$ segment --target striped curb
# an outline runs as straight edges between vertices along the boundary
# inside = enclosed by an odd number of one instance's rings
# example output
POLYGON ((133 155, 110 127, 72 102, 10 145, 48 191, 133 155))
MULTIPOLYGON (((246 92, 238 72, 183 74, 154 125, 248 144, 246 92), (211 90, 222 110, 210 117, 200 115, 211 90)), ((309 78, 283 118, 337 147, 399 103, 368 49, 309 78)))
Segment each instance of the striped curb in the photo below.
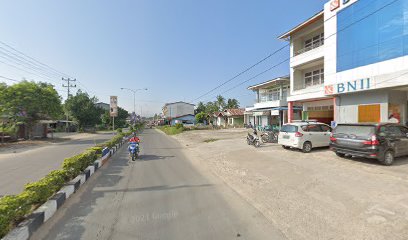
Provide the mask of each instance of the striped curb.
POLYGON ((104 165, 107 161, 124 143, 123 142, 113 147, 108 154, 105 155, 101 158, 95 161, 93 165, 88 166, 82 173, 70 181, 48 200, 27 217, 27 219, 19 224, 13 229, 4 237, 0 240, 28 240, 37 229, 54 215, 59 208, 63 205, 65 201, 81 187, 97 170, 104 165))

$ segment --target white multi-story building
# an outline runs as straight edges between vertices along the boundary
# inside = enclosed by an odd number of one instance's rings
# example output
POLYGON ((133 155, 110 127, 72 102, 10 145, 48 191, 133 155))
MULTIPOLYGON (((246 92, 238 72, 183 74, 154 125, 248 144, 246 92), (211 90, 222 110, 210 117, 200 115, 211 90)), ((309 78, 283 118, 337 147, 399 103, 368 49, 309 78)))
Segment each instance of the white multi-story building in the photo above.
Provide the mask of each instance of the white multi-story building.
POLYGON ((294 105, 299 105, 303 106, 302 119, 315 119, 323 122, 330 123, 333 119, 333 97, 324 95, 325 67, 325 42, 324 19, 324 12, 322 11, 315 15, 279 37, 280 39, 284 39, 290 41, 290 96, 287 98, 289 110, 288 115, 289 121, 296 119, 292 111, 294 105))
MULTIPOLYGON (((288 32, 279 37, 283 39, 289 39, 291 46, 291 95, 288 99, 289 109, 295 103, 302 103, 304 112, 302 118, 307 119, 316 119, 328 122, 333 120, 338 123, 363 122, 378 122, 397 121, 404 124, 407 120, 408 84, 408 0, 333 0, 325 4, 324 10, 288 32)), ((289 119, 293 119, 292 115, 289 110, 289 119)))
MULTIPOLYGON (((283 124, 288 122, 287 105, 287 99, 290 95, 290 80, 289 76, 285 76, 269 80, 249 87, 246 89, 251 90, 255 93, 256 97, 254 105, 246 108, 244 121, 247 124, 264 127, 270 125, 275 125, 280 126, 283 124)), ((299 113, 301 111, 296 111, 299 113)))

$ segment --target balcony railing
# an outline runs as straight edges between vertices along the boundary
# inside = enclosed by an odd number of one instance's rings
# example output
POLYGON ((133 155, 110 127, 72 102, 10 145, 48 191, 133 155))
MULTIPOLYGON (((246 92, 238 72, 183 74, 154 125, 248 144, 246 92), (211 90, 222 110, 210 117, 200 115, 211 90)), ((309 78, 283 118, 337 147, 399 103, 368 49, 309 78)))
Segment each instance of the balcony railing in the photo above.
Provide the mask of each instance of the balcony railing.
POLYGON ((324 42, 319 42, 317 43, 316 43, 308 47, 301 49, 297 51, 296 51, 294 55, 297 56, 309 51, 324 45, 324 42))

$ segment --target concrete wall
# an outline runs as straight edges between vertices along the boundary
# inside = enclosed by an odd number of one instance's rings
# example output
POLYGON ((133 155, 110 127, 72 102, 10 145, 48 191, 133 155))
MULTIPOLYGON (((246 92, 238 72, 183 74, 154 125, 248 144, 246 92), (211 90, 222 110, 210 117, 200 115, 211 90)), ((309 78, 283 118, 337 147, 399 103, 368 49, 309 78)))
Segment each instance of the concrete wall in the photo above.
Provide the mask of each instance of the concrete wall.
POLYGON ((338 96, 336 100, 335 115, 338 118, 334 120, 338 123, 358 123, 358 105, 376 104, 380 104, 381 112, 381 121, 384 122, 388 121, 388 93, 385 91, 372 91, 370 92, 366 92, 363 94, 355 93, 344 95, 338 96))

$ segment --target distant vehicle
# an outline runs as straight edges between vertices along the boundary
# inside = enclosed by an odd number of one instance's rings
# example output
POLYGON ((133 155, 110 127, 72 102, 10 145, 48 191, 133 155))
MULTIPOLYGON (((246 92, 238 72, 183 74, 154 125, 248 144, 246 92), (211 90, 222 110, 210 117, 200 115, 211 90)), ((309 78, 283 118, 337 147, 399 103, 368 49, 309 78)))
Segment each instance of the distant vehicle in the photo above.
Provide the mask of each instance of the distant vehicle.
POLYGON ((408 128, 399 124, 389 123, 366 123, 362 124, 338 124, 336 128, 333 131, 330 139, 331 141, 330 146, 331 150, 335 152, 337 156, 341 157, 354 156, 375 159, 381 163, 388 166, 393 164, 394 158, 399 156, 408 155, 408 128))
POLYGON ((305 153, 311 152, 313 148, 320 147, 325 147, 329 146, 330 142, 330 137, 331 127, 326 124, 314 121, 300 121, 287 124, 283 125, 279 133, 278 140, 278 144, 282 145, 282 147, 286 149, 290 148, 294 148, 301 149, 305 153))

